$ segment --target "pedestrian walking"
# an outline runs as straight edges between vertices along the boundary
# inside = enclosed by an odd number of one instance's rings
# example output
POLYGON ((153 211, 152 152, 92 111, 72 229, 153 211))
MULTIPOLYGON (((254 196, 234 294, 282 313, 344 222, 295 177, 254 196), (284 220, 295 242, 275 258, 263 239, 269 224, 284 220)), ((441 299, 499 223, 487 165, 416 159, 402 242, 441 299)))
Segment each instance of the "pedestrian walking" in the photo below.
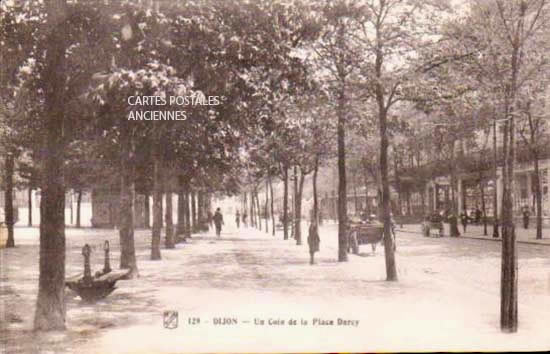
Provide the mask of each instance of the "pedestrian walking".
POLYGON ((529 223, 530 214, 528 206, 524 206, 523 209, 522 213, 523 217, 523 221, 524 229, 528 229, 529 223))
POLYGON ((218 207, 213 217, 213 219, 215 226, 216 230, 216 234, 219 238, 221 235, 221 230, 222 226, 224 223, 220 208, 218 207))
POLYGON ((248 212, 244 211, 242 216, 242 220, 244 227, 248 227, 247 220, 247 213, 248 212))
POLYGON ((314 265, 314 254, 319 251, 319 248, 320 240, 318 232, 318 228, 314 221, 312 219, 312 221, 309 228, 308 237, 307 241, 308 241, 310 257, 310 265, 314 265))
POLYGON ((238 229, 239 227, 240 229, 240 217, 241 219, 239 211, 237 209, 235 216, 235 221, 238 229))
POLYGON ((475 216, 475 222, 476 224, 480 224, 483 213, 476 205, 475 216))
POLYGON ((463 232, 465 233, 466 231, 469 218, 467 214, 466 210, 463 210, 460 215, 461 222, 463 227, 463 232))

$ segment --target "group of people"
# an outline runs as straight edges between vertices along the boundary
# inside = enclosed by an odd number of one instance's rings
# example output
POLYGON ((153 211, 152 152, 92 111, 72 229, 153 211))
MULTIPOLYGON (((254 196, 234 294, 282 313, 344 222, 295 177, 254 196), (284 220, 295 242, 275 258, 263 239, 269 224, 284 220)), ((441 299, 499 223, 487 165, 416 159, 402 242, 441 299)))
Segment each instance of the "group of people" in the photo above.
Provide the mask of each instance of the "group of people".
POLYGON ((244 226, 247 227, 247 214, 245 210, 242 215, 242 217, 239 211, 240 210, 237 210, 235 216, 235 222, 237 226, 237 228, 240 228, 241 221, 244 226))
MULTIPOLYGON (((314 264, 314 254, 319 251, 320 239, 318 229, 318 225, 312 221, 309 228, 307 242, 308 242, 310 257, 310 264, 314 264)), ((470 216, 465 209, 460 213, 459 217, 463 227, 463 231, 466 233, 467 225, 472 222, 477 224, 481 222, 483 212, 477 207, 470 216)), ((209 217, 215 226, 217 238, 221 236, 221 230, 224 223, 223 216, 219 206, 213 216, 209 217)), ((241 215, 238 209, 235 214, 235 221, 237 228, 240 228, 241 221, 247 227, 247 215, 246 211, 241 215)), ((525 206, 522 210, 524 228, 527 229, 529 222, 529 209, 525 206)), ((371 216, 365 212, 360 215, 362 220, 363 221, 369 220, 371 216)), ((444 213, 442 213, 433 215, 435 215, 441 218, 441 222, 445 217, 444 213)), ((392 232, 395 225, 392 214, 392 232)))
POLYGON ((463 231, 466 232, 467 226, 469 223, 480 224, 483 216, 483 212, 480 209, 476 207, 476 208, 469 216, 466 210, 462 211, 459 216, 461 223, 463 227, 463 231))
MULTIPOLYGON (((310 254, 310 264, 314 264, 314 254, 319 251, 320 238, 318 232, 318 227, 312 222, 309 228, 308 237, 308 243, 310 254)), ((213 222, 215 227, 217 238, 221 237, 221 230, 224 223, 223 216, 219 207, 218 207, 213 215, 209 215, 209 223, 213 222)), ((241 221, 247 227, 247 216, 246 211, 241 215, 238 209, 235 214, 235 221, 237 228, 240 228, 241 221)))
MULTIPOLYGON (((221 230, 224 223, 223 215, 220 208, 218 207, 213 215, 208 211, 208 221, 209 225, 214 224, 216 232, 217 237, 221 237, 221 230)), ((238 229, 240 225, 242 219, 242 222, 246 227, 247 223, 247 215, 245 211, 241 217, 241 213, 237 210, 235 217, 235 221, 238 229)))
MULTIPOLYGON (((481 221, 483 215, 482 211, 478 208, 474 212, 474 218, 468 215, 466 211, 463 211, 460 215, 460 219, 463 226, 463 229, 466 233, 467 224, 472 223, 479 224, 481 221)), ((528 206, 524 206, 521 211, 522 215, 524 229, 528 229, 529 225, 530 215, 530 211, 528 206)))

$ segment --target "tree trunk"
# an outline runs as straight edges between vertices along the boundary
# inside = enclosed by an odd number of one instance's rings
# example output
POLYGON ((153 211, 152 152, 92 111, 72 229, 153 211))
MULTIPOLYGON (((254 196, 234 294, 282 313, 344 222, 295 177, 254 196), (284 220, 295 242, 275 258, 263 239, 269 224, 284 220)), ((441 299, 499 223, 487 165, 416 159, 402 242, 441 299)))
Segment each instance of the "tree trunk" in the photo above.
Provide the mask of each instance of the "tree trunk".
POLYGON ((76 226, 77 228, 81 228, 81 210, 82 194, 82 190, 79 189, 77 193, 77 201, 76 220, 76 226))
MULTIPOLYGON (((387 111, 385 107, 383 93, 381 84, 378 84, 376 96, 377 96, 379 124, 380 138, 380 157, 379 161, 380 165, 381 193, 381 206, 382 218, 384 225, 384 247, 386 270, 386 281, 397 281, 396 263, 395 260, 393 239, 391 235, 390 199, 388 172, 388 163, 387 159, 388 153, 387 118, 387 111)), ((377 57, 377 70, 380 78, 380 72, 381 58, 377 57)))
MULTIPOLYGON (((462 211, 466 212, 469 207, 468 203, 467 202, 467 188, 465 188, 464 181, 465 180, 462 180, 458 183, 460 183, 461 191, 461 195, 460 197, 462 201, 462 207, 460 211, 459 209, 459 215, 462 211)), ((478 208, 477 201, 476 202, 476 209, 478 208)), ((458 199, 457 201, 457 211, 458 209, 458 199)))
POLYGON ((406 199, 407 211, 407 215, 411 215, 412 214, 411 203, 410 197, 411 197, 409 188, 408 190, 407 188, 406 195, 406 199))
POLYGON ((254 225, 257 229, 259 226, 259 213, 257 201, 257 191, 254 191, 253 195, 252 196, 252 201, 254 205, 254 225))
MULTIPOLYGON (((62 90, 61 73, 56 74, 56 65, 61 65, 64 60, 64 54, 65 50, 63 37, 59 38, 55 33, 65 33, 59 28, 52 31, 53 35, 49 40, 50 48, 47 53, 47 75, 51 77, 47 82, 55 87, 46 96, 46 131, 43 178, 42 182, 40 210, 41 215, 40 230, 40 262, 39 287, 34 322, 34 330, 64 330, 66 313, 64 297, 65 279, 65 247, 64 204, 65 198, 63 168, 64 154, 62 134, 64 115, 63 108, 62 90)), ((49 20, 54 22, 64 6, 64 1, 49 1, 51 11, 48 15, 49 20)))
POLYGON ((31 227, 32 227, 32 210, 33 206, 32 199, 32 188, 29 187, 28 190, 28 226, 31 227))
MULTIPOLYGON (((163 198, 164 198, 163 185, 164 181, 161 179, 161 189, 160 206, 161 224, 161 230, 164 225, 164 219, 163 217, 164 213, 164 209, 163 198)), ((160 166, 161 170, 161 177, 162 179, 162 166, 160 166)))
POLYGON ((266 179, 265 184, 265 203, 264 208, 265 228, 265 232, 268 233, 269 233, 268 222, 268 215, 269 191, 269 184, 268 179, 266 179))
POLYGON ((302 245, 301 231, 302 211, 302 202, 303 188, 305 179, 305 175, 300 167, 300 175, 298 191, 296 201, 296 221, 295 226, 296 230, 295 235, 297 245, 302 245))
POLYGON ((191 229, 194 233, 198 232, 197 216, 196 199, 196 193, 193 189, 191 192, 191 213, 192 225, 191 229))
POLYGON ((451 196, 452 212, 449 220, 450 232, 450 237, 457 237, 461 235, 458 228, 458 218, 459 212, 458 214, 457 191, 457 181, 455 165, 455 141, 452 142, 451 151, 451 196))
POLYGON ((14 155, 12 152, 8 152, 5 157, 5 205, 4 209, 5 213, 5 220, 8 231, 8 236, 6 244, 6 248, 11 248, 15 247, 14 236, 14 226, 15 222, 14 217, 13 194, 14 160, 14 155))
POLYGON ((70 225, 73 225, 73 192, 72 190, 69 194, 70 198, 69 204, 70 206, 70 225))
POLYGON ((359 202, 358 203, 357 185, 357 181, 356 174, 353 174, 353 184, 354 202, 354 214, 357 215, 358 215, 359 207, 358 208, 359 202))
POLYGON ((165 221, 166 225, 165 238, 165 246, 167 249, 171 249, 175 248, 174 232, 173 221, 172 191, 170 189, 169 183, 165 183, 165 198, 166 206, 165 221))
POLYGON ((497 130, 496 115, 493 120, 493 154, 494 152, 493 171, 494 176, 493 181, 493 238, 499 238, 499 230, 498 209, 498 198, 497 183, 498 177, 497 173, 498 167, 498 161, 497 138, 497 130))
POLYGON ((257 190, 255 194, 256 206, 257 222, 257 226, 260 231, 262 230, 261 215, 261 209, 259 199, 259 194, 257 190))
POLYGON ((185 237, 190 238, 192 233, 191 221, 190 196, 190 190, 189 183, 187 180, 184 184, 184 204, 185 226, 185 237))
POLYGON ((250 226, 252 227, 256 227, 256 217, 255 212, 256 214, 255 196, 254 191, 253 189, 250 193, 250 226))
POLYGON ((398 208, 397 215, 402 215, 403 206, 402 197, 402 190, 401 185, 400 176, 398 172, 398 163, 397 158, 398 157, 394 158, 394 172, 396 183, 397 194, 398 200, 398 208))
POLYGON ((160 155, 157 151, 154 156, 153 177, 153 219, 151 251, 151 260, 160 260, 161 258, 160 244, 161 240, 161 232, 163 224, 162 219, 162 177, 160 155))
POLYGON ((345 138, 345 116, 346 112, 344 107, 345 103, 345 88, 342 88, 339 94, 338 101, 338 117, 337 134, 338 156, 338 261, 343 262, 348 260, 347 252, 348 248, 348 230, 347 209, 347 196, 346 173, 346 161, 345 138))
POLYGON ((424 184, 421 188, 420 192, 421 200, 421 205, 422 211, 421 215, 426 215, 426 200, 425 202, 426 196, 425 194, 426 190, 425 186, 424 184))
POLYGON ((294 166, 293 171, 294 178, 293 181, 294 185, 293 198, 293 221, 292 236, 295 240, 297 238, 296 235, 297 230, 296 226, 297 222, 297 213, 298 207, 297 209, 298 193, 298 179, 297 166, 294 166))
POLYGON ((207 192, 205 196, 206 200, 205 205, 205 218, 207 218, 209 212, 212 212, 212 194, 211 192, 207 192))
POLYGON ((205 190, 203 197, 204 198, 202 216, 202 226, 204 231, 208 230, 207 222, 207 218, 208 212, 210 209, 210 205, 211 201, 210 200, 210 193, 206 191, 205 190))
POLYGON ((251 191, 250 194, 250 223, 251 227, 255 227, 256 226, 255 219, 255 206, 254 191, 251 191))
POLYGON ((177 217, 176 236, 184 235, 185 230, 185 221, 184 198, 185 194, 183 184, 183 177, 180 176, 178 179, 178 191, 177 196, 178 194, 177 211, 177 217))
POLYGON ((135 252, 134 237, 134 208, 135 194, 134 171, 134 162, 135 148, 131 130, 132 128, 128 126, 123 126, 121 130, 121 177, 120 200, 120 226, 119 233, 121 254, 120 265, 120 269, 131 269, 130 277, 138 277, 138 272, 135 252))
POLYGON ((269 189, 271 198, 270 199, 271 204, 270 206, 270 210, 272 226, 272 235, 275 236, 275 225, 274 206, 274 199, 272 181, 270 177, 269 180, 269 189))
POLYGON ((537 213, 536 218, 536 226, 537 224, 536 233, 536 239, 542 239, 542 195, 540 179, 539 164, 538 154, 534 154, 533 158, 534 166, 534 180, 533 182, 535 187, 536 209, 537 213))
POLYGON ((151 226, 150 214, 151 210, 150 203, 150 193, 148 190, 145 192, 144 209, 144 218, 145 228, 149 229, 151 226))
POLYGON ((65 96, 65 55, 67 44, 64 27, 67 15, 66 0, 46 0, 47 12, 48 37, 46 42, 47 48, 45 62, 45 68, 43 72, 45 104, 45 133, 42 158, 43 164, 41 192, 42 196, 40 208, 41 215, 40 230, 39 283, 37 301, 34 319, 34 330, 64 330, 66 313, 64 297, 65 281, 65 245, 64 206, 65 198, 63 169, 64 165, 64 137, 63 139, 65 96))
POLYGON ((312 180, 313 188, 313 220, 310 222, 313 222, 315 226, 315 230, 318 235, 319 216, 318 203, 317 179, 318 175, 319 160, 319 156, 316 156, 315 160, 315 164, 313 174, 313 182, 312 180))
POLYGON ((250 226, 252 222, 251 219, 252 217, 250 213, 250 210, 248 202, 248 193, 246 192, 244 193, 243 208, 243 212, 248 216, 243 220, 245 223, 245 227, 249 227, 249 224, 250 226))
POLYGON ((204 195, 204 191, 200 189, 197 193, 197 225, 198 231, 202 232, 203 231, 204 221, 204 204, 205 200, 204 195))
POLYGON ((256 209, 255 205, 256 203, 254 200, 254 191, 250 191, 250 227, 255 227, 256 225, 256 223, 254 221, 254 209, 256 209))
POLYGON ((501 330, 508 332, 517 332, 517 260, 515 256, 517 252, 516 245, 515 225, 504 224, 504 219, 508 215, 502 214, 503 219, 502 236, 502 255, 503 261, 501 265, 501 330))
POLYGON ((484 235, 487 236, 488 234, 486 211, 485 195, 484 188, 484 183, 482 179, 480 177, 480 183, 479 183, 481 195, 481 202, 483 218, 484 230, 484 235))
POLYGON ((502 219, 502 252, 501 275, 501 329, 504 331, 515 332, 517 328, 517 257, 515 226, 513 222, 512 207, 511 190, 509 190, 509 182, 506 177, 505 186, 503 190, 502 209, 501 213, 502 219))
POLYGON ((246 210, 246 192, 243 193, 245 194, 241 194, 241 208, 239 209, 243 215, 246 210))
POLYGON ((254 190, 250 192, 251 214, 250 217, 251 217, 250 222, 251 220, 251 226, 257 228, 257 215, 256 196, 256 191, 254 190))
POLYGON ((518 313, 517 300, 518 282, 517 253, 515 227, 513 217, 513 183, 515 139, 514 138, 514 118, 509 111, 512 104, 508 103, 505 106, 505 116, 510 119, 504 123, 504 135, 503 154, 504 158, 503 173, 503 181, 502 204, 501 214, 502 220, 502 245, 501 278, 501 301, 500 308, 501 316, 500 318, 501 330, 505 332, 517 332, 517 327, 518 313))
POLYGON ((285 165, 284 170, 284 182, 283 180, 284 186, 283 207, 283 226, 284 240, 288 240, 289 236, 288 233, 288 217, 289 219, 288 210, 288 167, 289 166, 285 165))

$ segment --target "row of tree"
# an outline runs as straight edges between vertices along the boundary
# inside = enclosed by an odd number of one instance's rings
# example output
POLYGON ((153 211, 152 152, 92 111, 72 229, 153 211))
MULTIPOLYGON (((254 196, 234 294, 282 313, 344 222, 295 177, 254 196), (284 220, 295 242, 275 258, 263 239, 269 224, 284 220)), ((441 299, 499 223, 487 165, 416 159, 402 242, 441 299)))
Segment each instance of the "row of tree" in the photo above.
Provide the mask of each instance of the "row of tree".
MULTIPOLYGON (((315 77, 317 102, 310 100, 307 110, 318 121, 322 116, 316 109, 327 109, 337 141, 338 178, 339 260, 346 260, 346 221, 347 181, 346 154, 351 152, 364 167, 365 173, 379 188, 380 214, 385 226, 385 235, 389 232, 390 199, 389 150, 393 153, 394 185, 400 187, 400 174, 406 168, 417 167, 413 172, 421 185, 431 178, 443 174, 450 175, 453 222, 450 233, 458 236, 458 174, 465 171, 477 172, 483 200, 483 183, 493 179, 494 234, 502 230, 501 328, 505 331, 515 331, 517 327, 517 261, 514 219, 514 166, 517 159, 533 162, 537 207, 537 237, 542 238, 542 196, 538 160, 544 155, 548 115, 545 111, 548 89, 549 58, 548 31, 550 5, 545 0, 491 1, 473 1, 456 5, 454 10, 447 4, 422 1, 329 1, 311 9, 319 20, 319 34, 314 41, 305 45, 302 54, 315 77), (488 153, 491 130, 493 138, 493 159, 474 156, 488 153), (496 196, 496 181, 499 167, 503 187, 501 195, 496 196), (527 154, 519 154, 517 137, 522 138, 527 154), (503 201, 497 218, 497 197, 503 201), (346 145, 349 141, 362 143, 350 148, 346 145), (404 163, 405 152, 409 152, 409 161, 404 163), (499 147, 496 142, 499 133, 501 142, 499 147)), ((301 150, 283 139, 289 134, 278 128, 277 141, 284 142, 281 147, 267 145, 279 157, 262 171, 267 171, 282 161, 300 170, 304 165, 300 162, 301 150)), ((397 279, 390 237, 385 237, 387 280, 397 279)), ((283 122, 299 108, 299 103, 291 107, 280 106, 276 119, 283 122)), ((312 140, 305 140, 304 144, 313 155, 316 147, 312 140)), ((299 178, 294 180, 299 191, 303 181, 299 178)), ((283 169, 282 178, 286 181, 289 169, 283 169)), ((304 112, 296 122, 308 115, 304 112)), ((295 208, 300 216, 299 203, 295 208)))
MULTIPOLYGON (((132 269, 131 276, 138 275, 133 238, 135 186, 147 191, 152 186, 153 204, 152 259, 160 259, 161 201, 164 191, 170 209, 172 190, 180 193, 184 215, 187 196, 197 193, 234 192, 238 185, 244 143, 259 130, 267 130, 271 120, 268 115, 259 113, 268 108, 284 81, 295 80, 301 76, 298 60, 290 56, 290 42, 304 30, 298 20, 285 22, 292 16, 290 7, 265 2, 251 3, 210 2, 179 4, 160 2, 154 8, 133 2, 78 1, 69 3, 58 1, 31 1, 18 4, 3 4, 2 21, 2 54, 11 65, 4 68, 2 100, 9 104, 2 131, 13 135, 13 139, 3 141, 3 145, 29 154, 41 182, 40 269, 39 291, 35 319, 35 329, 59 329, 65 327, 64 286, 65 241, 63 213, 65 189, 73 186, 70 177, 83 177, 86 187, 115 185, 120 194, 120 229, 121 267, 132 269), (132 109, 127 102, 128 96, 187 96, 200 103, 215 95, 222 101, 216 105, 198 104, 186 107, 186 121, 146 122, 127 120, 132 109), (23 111, 15 112, 19 100, 26 102, 23 111), (270 88, 263 84, 270 76, 272 80, 270 88), (72 169, 73 164, 83 166, 84 170, 72 169)), ((173 247, 172 222, 166 219, 167 247, 173 247)), ((198 215, 207 208, 209 198, 199 198, 198 215)), ((141 105, 139 110, 160 110, 156 105, 141 105)))
MULTIPOLYGON (((315 226, 317 222, 317 178, 319 166, 336 156, 338 169, 338 261, 347 261, 347 154, 360 163, 363 176, 376 182, 379 192, 380 217, 384 224, 386 279, 397 280, 390 214, 391 152, 396 172, 401 150, 413 147, 417 166, 446 158, 454 162, 460 143, 472 142, 478 129, 488 129, 489 122, 503 121, 503 188, 500 220, 503 232, 502 291, 502 329, 513 331, 517 328, 517 267, 512 209, 516 130, 527 121, 529 146, 538 147, 540 107, 547 87, 549 6, 546 0, 472 1, 454 8, 445 2, 385 0, 268 1, 151 1, 104 1, 31 0, 14 4, 2 3, 0 50, 2 57, 2 146, 6 164, 6 187, 12 189, 13 160, 23 155, 29 158, 26 175, 29 184, 42 189, 39 293, 35 321, 36 329, 64 329, 64 195, 67 188, 81 189, 107 184, 120 194, 120 227, 121 267, 137 271, 133 238, 135 190, 153 194, 152 259, 159 259, 162 222, 161 199, 165 192, 169 209, 173 192, 180 194, 182 220, 189 220, 189 197, 199 191, 211 195, 216 192, 235 193, 245 185, 258 215, 258 188, 279 178, 284 183, 283 204, 284 238, 288 238, 288 191, 293 181, 296 242, 301 244, 301 202, 305 177, 313 173, 315 226), (210 95, 220 98, 220 104, 170 107, 153 103, 129 106, 129 96, 155 97, 186 96, 203 103, 210 95), (129 114, 137 111, 176 110, 186 109, 186 121, 129 121, 129 114)), ((453 197, 456 201, 457 171, 453 163, 449 164, 453 197)), ((166 219, 167 247, 173 247, 172 220, 166 219)), ((6 214, 6 221, 12 224, 13 217, 6 214)))

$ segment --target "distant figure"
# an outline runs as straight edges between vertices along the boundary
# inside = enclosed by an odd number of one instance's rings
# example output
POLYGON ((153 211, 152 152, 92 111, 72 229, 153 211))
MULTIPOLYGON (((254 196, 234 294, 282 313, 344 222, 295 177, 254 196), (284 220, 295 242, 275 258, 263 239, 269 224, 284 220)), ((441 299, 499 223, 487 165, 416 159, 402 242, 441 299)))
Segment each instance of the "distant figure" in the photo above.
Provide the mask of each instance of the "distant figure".
POLYGON ((448 217, 447 218, 450 228, 450 236, 452 237, 456 237, 460 236, 460 233, 458 227, 458 218, 456 214, 451 210, 449 209, 447 213, 448 217))
POLYGON ((482 214, 483 214, 481 210, 477 207, 476 206, 475 215, 475 222, 476 224, 480 224, 481 222, 482 214))
POLYGON ((239 211, 237 209, 235 216, 235 221, 238 229, 239 227, 240 229, 240 217, 241 219, 239 211))
POLYGON ((314 256, 315 252, 319 251, 319 250, 320 239, 318 233, 318 229, 319 228, 315 227, 315 222, 311 222, 309 229, 307 242, 308 241, 310 257, 310 265, 314 265, 314 256))
POLYGON ((443 220, 441 212, 433 212, 432 214, 428 216, 429 221, 435 223, 439 223, 443 220))
POLYGON ((247 221, 247 215, 246 211, 244 211, 242 217, 242 221, 244 226, 246 227, 248 226, 247 221))
POLYGON ((213 217, 213 219, 215 226, 216 230, 216 234, 219 238, 221 234, 221 230, 223 223, 224 225, 223 216, 219 207, 218 207, 213 217))
POLYGON ((468 216, 466 210, 463 210, 460 215, 461 222, 463 227, 463 231, 465 234, 467 226, 469 217, 468 216))
POLYGON ((523 221, 524 229, 528 229, 529 223, 530 214, 529 209, 526 205, 525 207, 524 205, 522 213, 523 217, 523 221))

